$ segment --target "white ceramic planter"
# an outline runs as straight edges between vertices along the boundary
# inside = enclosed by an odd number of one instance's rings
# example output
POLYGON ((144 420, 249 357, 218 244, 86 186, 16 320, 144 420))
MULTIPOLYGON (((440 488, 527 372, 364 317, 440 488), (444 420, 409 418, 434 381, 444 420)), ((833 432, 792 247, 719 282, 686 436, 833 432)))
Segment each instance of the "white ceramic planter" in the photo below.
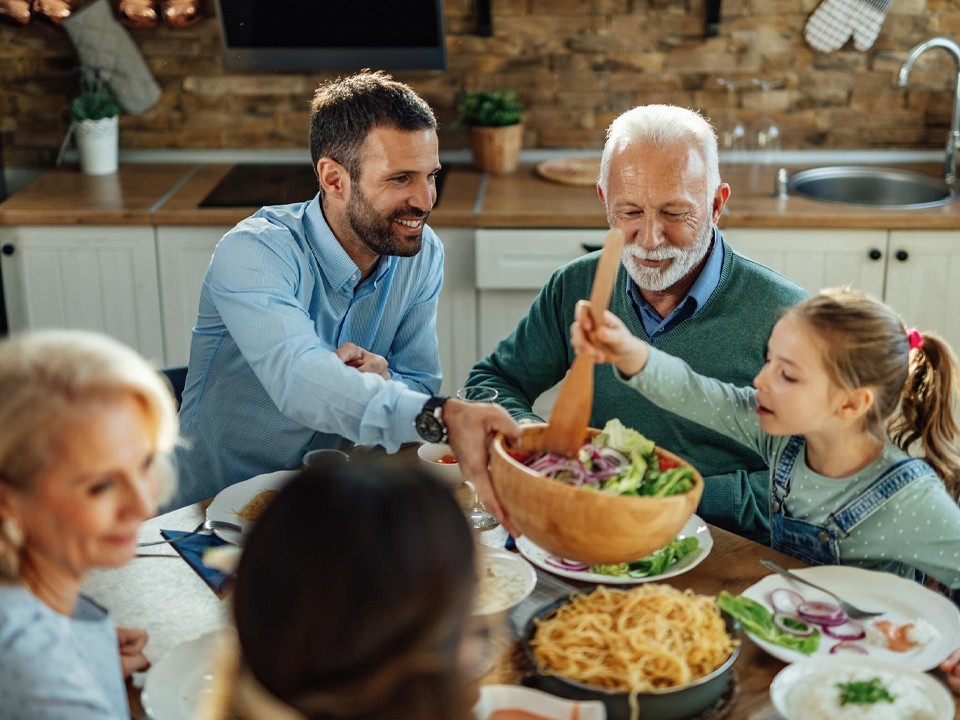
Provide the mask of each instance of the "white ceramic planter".
POLYGON ((76 123, 75 131, 81 171, 85 174, 100 175, 115 173, 118 167, 118 116, 97 120, 84 120, 76 123))

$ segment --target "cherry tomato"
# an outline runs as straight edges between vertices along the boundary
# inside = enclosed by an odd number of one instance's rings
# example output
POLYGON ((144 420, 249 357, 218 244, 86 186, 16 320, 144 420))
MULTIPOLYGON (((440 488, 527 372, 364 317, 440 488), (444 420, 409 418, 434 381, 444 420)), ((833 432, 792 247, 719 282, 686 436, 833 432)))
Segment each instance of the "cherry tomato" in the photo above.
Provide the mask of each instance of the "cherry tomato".
POLYGON ((509 456, 515 460, 522 463, 527 459, 528 455, 527 453, 515 452, 510 451, 506 451, 509 456))
POLYGON ((433 462, 440 464, 457 464, 457 460, 455 456, 451 454, 444 454, 433 462))
POLYGON ((664 471, 670 469, 679 467, 680 463, 675 460, 667 458, 663 456, 659 456, 659 470, 664 471))

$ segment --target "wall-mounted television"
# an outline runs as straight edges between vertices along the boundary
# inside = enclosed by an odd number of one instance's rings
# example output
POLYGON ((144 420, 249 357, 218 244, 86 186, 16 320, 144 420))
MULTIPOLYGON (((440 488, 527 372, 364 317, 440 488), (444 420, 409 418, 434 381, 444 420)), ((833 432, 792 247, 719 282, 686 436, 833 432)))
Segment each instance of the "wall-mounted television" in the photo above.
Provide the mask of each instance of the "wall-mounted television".
POLYGON ((443 12, 443 0, 318 0, 216 0, 222 35, 225 68, 232 72, 320 72, 326 70, 358 70, 367 68, 391 71, 402 70, 444 69, 446 64, 443 12))

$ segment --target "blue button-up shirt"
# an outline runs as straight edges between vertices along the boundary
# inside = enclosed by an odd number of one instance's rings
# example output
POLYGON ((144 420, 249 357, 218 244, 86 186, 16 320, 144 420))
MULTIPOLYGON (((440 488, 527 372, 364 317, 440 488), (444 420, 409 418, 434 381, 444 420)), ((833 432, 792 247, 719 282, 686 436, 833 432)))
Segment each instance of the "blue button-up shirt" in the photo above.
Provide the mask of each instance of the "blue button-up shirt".
POLYGON ((345 441, 383 445, 390 451, 418 438, 413 421, 429 395, 439 391, 441 376, 436 329, 437 302, 442 283, 443 247, 433 231, 425 226, 421 251, 413 257, 382 256, 372 274, 360 283, 360 272, 326 224, 317 197, 308 202, 263 208, 228 232, 217 245, 202 285, 197 324, 194 329, 180 419, 185 445, 177 449, 179 488, 167 510, 211 496, 228 485, 262 473, 296 467, 307 449, 340 446, 345 441), (332 351, 347 341, 387 358, 392 381, 346 366, 332 351))
POLYGON ((683 321, 695 315, 698 310, 709 298, 716 289, 720 280, 724 257, 724 244, 720 232, 715 228, 713 232, 712 245, 706 263, 686 296, 666 317, 662 317, 642 296, 641 291, 632 278, 628 278, 628 292, 635 311, 650 339, 655 340, 683 321))

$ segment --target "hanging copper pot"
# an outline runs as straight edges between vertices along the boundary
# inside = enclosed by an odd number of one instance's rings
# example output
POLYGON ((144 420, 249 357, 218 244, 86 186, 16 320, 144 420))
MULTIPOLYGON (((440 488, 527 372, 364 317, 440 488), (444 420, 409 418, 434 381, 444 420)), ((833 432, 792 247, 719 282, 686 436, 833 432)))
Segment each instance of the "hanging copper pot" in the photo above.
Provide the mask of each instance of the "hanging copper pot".
POLYGON ((120 0, 118 11, 120 21, 124 24, 132 27, 147 28, 154 28, 160 23, 160 15, 155 0, 120 0))
POLYGON ((167 26, 175 29, 189 26, 199 21, 203 17, 200 6, 201 4, 200 0, 163 0, 160 4, 163 18, 167 26))
POLYGON ((32 7, 33 14, 44 17, 53 23, 58 25, 71 14, 76 3, 74 0, 34 0, 32 7))
POLYGON ((0 19, 6 20, 17 24, 26 25, 30 20, 31 14, 29 0, 0 0, 0 19))

